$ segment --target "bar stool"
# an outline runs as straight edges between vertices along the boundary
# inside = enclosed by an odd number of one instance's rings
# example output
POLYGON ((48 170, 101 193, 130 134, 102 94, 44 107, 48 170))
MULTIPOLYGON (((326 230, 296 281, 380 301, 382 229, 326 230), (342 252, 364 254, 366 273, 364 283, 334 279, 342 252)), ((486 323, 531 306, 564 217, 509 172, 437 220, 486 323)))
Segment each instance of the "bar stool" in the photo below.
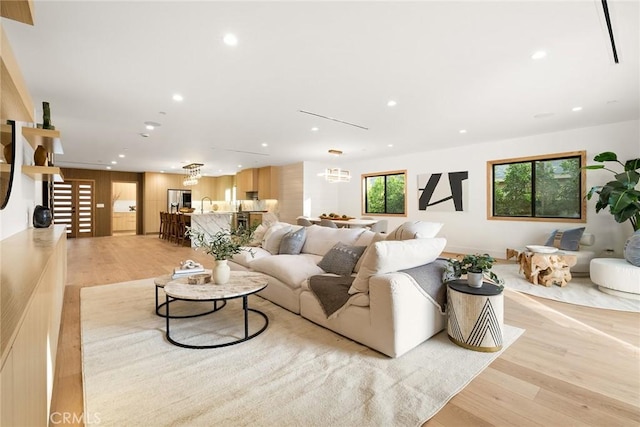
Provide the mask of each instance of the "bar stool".
POLYGON ((161 211, 160 214, 160 227, 158 235, 159 238, 166 239, 167 230, 167 226, 166 213, 161 211))
POLYGON ((169 241, 175 243, 179 242, 178 241, 178 227, 179 229, 178 218, 179 214, 175 213, 171 213, 170 215, 169 228, 169 241))
POLYGON ((184 245, 185 242, 187 238, 185 237, 187 222, 187 216, 183 214, 179 214, 178 217, 177 232, 176 243, 179 245, 184 245))

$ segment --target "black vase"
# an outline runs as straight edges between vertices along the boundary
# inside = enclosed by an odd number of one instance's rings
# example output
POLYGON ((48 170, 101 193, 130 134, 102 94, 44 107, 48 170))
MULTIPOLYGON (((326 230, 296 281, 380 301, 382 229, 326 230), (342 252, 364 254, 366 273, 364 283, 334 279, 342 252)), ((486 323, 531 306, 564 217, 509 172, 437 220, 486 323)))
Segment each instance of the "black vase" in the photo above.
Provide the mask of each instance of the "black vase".
POLYGON ((52 221, 52 216, 51 211, 49 208, 39 205, 37 205, 34 210, 33 217, 33 226, 36 228, 46 228, 50 226, 52 221))

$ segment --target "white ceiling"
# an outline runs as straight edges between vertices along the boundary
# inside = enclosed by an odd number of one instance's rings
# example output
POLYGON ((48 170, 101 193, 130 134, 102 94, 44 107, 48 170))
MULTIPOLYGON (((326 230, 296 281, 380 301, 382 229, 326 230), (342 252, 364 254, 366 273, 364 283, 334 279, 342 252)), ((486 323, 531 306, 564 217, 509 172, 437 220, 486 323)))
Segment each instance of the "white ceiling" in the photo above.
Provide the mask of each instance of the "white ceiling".
POLYGON ((204 162, 203 172, 213 175, 232 174, 239 168, 287 164, 304 160, 334 163, 437 149, 628 120, 639 119, 639 2, 609 0, 620 63, 614 64, 600 0, 579 1, 277 2, 155 2, 35 1, 35 27, 1 19, 37 108, 35 116, 42 120, 41 101, 50 101, 52 122, 61 132, 65 154, 57 156, 57 166, 102 170, 114 160, 113 170, 181 172, 185 162, 204 162), (304 110, 363 126, 368 130, 298 112, 304 110), (221 39, 230 31, 240 39, 236 47, 226 46, 221 39), (533 52, 543 49, 549 54, 542 61, 530 59, 533 52), (147 132, 144 121, 160 122, 161 127, 147 132), (338 161, 326 152, 332 148, 345 153, 338 161), (185 96, 180 104, 171 99, 175 92, 185 96), (389 99, 398 101, 395 107, 386 106, 389 99))

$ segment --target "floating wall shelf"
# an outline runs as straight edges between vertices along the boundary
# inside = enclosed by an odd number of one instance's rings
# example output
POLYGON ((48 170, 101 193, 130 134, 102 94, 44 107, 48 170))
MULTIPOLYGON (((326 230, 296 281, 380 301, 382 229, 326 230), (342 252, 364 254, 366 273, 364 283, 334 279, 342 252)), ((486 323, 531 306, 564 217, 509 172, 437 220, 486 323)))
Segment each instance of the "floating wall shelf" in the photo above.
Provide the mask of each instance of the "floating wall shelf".
POLYGON ((28 165, 22 165, 22 172, 27 175, 37 180, 49 180, 51 179, 56 182, 61 182, 65 180, 59 167, 36 166, 28 165))
POLYGON ((34 150, 39 146, 43 146, 48 151, 57 154, 64 154, 61 142, 60 141, 60 133, 58 130, 40 129, 41 128, 22 127, 22 133, 34 150))

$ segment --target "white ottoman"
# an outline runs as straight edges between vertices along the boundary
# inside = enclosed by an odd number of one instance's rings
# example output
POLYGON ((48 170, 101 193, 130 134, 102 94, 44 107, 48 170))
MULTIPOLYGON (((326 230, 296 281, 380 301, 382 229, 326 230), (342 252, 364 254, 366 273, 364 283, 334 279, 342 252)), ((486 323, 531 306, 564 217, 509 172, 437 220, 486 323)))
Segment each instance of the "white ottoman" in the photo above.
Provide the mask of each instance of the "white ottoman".
POLYGON ((640 268, 633 265, 624 259, 616 258, 597 258, 590 261, 590 277, 592 282, 596 284, 601 291, 609 294, 632 299, 640 299, 640 268))

